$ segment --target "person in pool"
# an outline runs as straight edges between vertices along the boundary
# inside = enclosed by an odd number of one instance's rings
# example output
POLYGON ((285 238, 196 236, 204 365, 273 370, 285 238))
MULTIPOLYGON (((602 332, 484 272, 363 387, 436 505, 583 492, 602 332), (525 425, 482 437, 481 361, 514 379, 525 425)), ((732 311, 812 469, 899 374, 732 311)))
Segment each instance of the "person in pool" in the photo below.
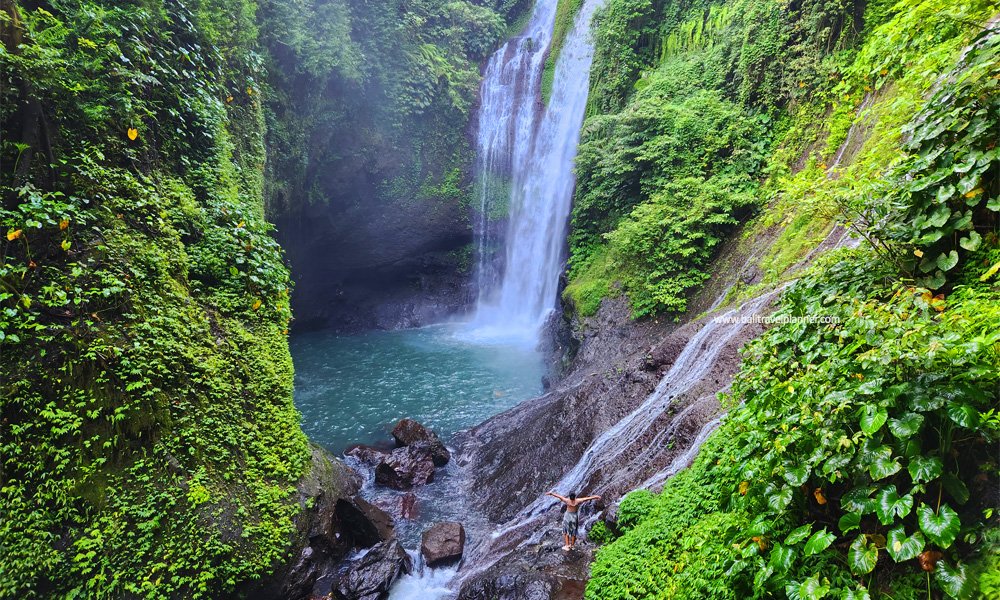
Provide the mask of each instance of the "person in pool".
POLYGON ((579 516, 578 511, 581 504, 587 501, 600 499, 601 497, 597 495, 578 498, 575 493, 571 493, 566 497, 551 491, 545 494, 555 498, 566 504, 566 511, 563 516, 563 529, 565 544, 562 549, 566 551, 570 550, 575 544, 578 532, 579 516))

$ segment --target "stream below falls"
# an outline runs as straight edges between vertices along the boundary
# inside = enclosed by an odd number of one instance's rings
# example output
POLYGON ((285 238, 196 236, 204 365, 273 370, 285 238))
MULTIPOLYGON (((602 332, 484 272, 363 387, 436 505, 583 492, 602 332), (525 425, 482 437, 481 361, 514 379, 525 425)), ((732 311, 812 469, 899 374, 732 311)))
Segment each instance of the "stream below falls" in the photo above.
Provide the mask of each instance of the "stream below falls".
MULTIPOLYGON (((484 339, 462 324, 444 324, 409 330, 372 332, 345 337, 322 331, 293 334, 290 342, 295 368, 295 402, 302 415, 302 427, 310 439, 341 456, 346 448, 358 443, 387 448, 392 447, 391 429, 402 417, 413 418, 436 432, 448 446, 455 434, 541 393, 545 361, 529 341, 514 339, 484 339)), ((461 521, 466 528, 467 546, 486 533, 486 522, 460 497, 462 471, 453 460, 436 471, 434 482, 410 490, 416 498, 416 516, 410 520, 397 518, 395 533, 419 566, 420 535, 431 523, 448 520, 461 521)), ((393 600, 441 598, 449 594, 446 585, 456 569, 420 570, 398 582, 390 595, 393 600)), ((373 485, 370 470, 357 469, 367 478, 361 494, 368 500, 397 516, 404 492, 373 485)))

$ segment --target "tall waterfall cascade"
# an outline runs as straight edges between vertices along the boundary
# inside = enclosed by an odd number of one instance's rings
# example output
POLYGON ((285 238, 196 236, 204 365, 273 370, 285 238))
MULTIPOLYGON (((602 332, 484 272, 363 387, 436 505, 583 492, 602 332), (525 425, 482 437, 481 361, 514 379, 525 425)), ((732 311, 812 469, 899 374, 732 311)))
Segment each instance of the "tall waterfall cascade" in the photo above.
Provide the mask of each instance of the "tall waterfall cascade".
POLYGON ((559 277, 563 268, 565 238, 575 180, 573 167, 587 100, 593 46, 590 37, 590 24, 595 11, 605 0, 585 0, 563 44, 556 63, 548 107, 541 107, 540 90, 545 61, 551 46, 557 0, 538 0, 524 32, 501 47, 489 60, 482 85, 477 138, 477 186, 479 213, 476 231, 478 249, 477 278, 479 296, 472 326, 481 335, 535 340, 556 303, 559 277), (508 214, 505 234, 490 225, 504 213, 508 214))

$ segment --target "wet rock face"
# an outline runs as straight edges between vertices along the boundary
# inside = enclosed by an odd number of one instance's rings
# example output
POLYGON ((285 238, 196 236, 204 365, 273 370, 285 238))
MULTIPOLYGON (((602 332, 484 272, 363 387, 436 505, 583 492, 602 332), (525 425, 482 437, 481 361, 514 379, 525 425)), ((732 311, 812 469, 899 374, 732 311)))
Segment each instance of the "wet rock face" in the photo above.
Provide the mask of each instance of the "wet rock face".
POLYGON ((419 448, 426 452, 430 453, 436 466, 444 466, 450 459, 450 453, 435 433, 413 419, 406 418, 399 421, 392 431, 392 435, 399 446, 410 446, 419 448))
POLYGON ((543 535, 539 544, 520 547, 517 552, 511 553, 482 573, 462 583, 457 600, 582 600, 589 574, 589 565, 592 560, 593 547, 581 542, 572 550, 567 552, 560 550, 563 542, 558 531, 554 529, 543 535))
POLYGON ((401 575, 410 573, 412 569, 412 561, 396 538, 374 545, 363 557, 353 563, 338 581, 335 593, 338 600, 385 600, 392 585, 401 575))
POLYGON ((349 500, 342 499, 337 502, 336 509, 337 515, 344 528, 344 533, 349 536, 356 546, 365 547, 371 546, 381 541, 393 538, 395 534, 393 519, 387 512, 369 502, 360 496, 356 496, 349 500))
POLYGON ((431 567, 435 567, 453 563, 460 560, 464 551, 465 539, 465 531, 463 525, 457 522, 438 522, 422 533, 421 552, 427 565, 431 567))
POLYGON ((393 536, 392 519, 388 514, 359 497, 361 478, 344 463, 321 448, 314 445, 310 470, 298 483, 299 502, 302 509, 296 519, 297 532, 291 550, 292 560, 278 568, 270 579, 240 590, 240 595, 256 600, 304 600, 330 594, 343 560, 352 550, 376 545, 393 536))
POLYGON ((395 450, 381 461, 375 468, 375 482, 380 485, 401 490, 409 489, 414 486, 427 484, 433 481, 435 465, 431 454, 423 449, 411 447, 403 447, 395 450))
MULTIPOLYGON (((473 240, 467 211, 456 202, 433 202, 434 210, 427 210, 428 204, 402 198, 387 204, 377 201, 359 203, 356 198, 377 198, 377 189, 356 189, 351 194, 330 195, 327 202, 305 204, 276 216, 277 236, 287 255, 296 285, 291 300, 298 330, 331 329, 345 334, 375 329, 397 329, 431 324, 467 310, 476 297, 464 251, 473 240)), ((342 184, 330 189, 343 189, 342 184)))

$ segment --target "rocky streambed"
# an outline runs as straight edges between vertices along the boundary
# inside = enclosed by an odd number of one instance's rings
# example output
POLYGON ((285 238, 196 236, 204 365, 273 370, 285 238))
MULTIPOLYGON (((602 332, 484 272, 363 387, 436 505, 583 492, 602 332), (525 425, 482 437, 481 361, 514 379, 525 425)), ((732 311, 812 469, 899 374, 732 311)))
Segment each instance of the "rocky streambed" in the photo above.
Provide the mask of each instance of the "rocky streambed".
POLYGON ((767 311, 776 294, 771 294, 687 324, 628 324, 626 305, 610 300, 587 329, 574 332, 580 343, 571 367, 546 395, 522 403, 456 436, 447 447, 437 435, 409 418, 401 420, 393 430, 393 444, 352 446, 340 460, 317 448, 314 452, 312 474, 300 484, 300 500, 308 509, 301 520, 295 558, 258 597, 362 599, 457 597, 466 600, 564 599, 582 598, 594 549, 584 534, 598 518, 613 522, 616 503, 626 492, 641 487, 659 487, 671 473, 687 465, 721 413, 716 393, 726 389, 739 365, 738 347, 763 329, 747 317, 767 311), (549 490, 603 495, 604 500, 585 504, 581 511, 581 538, 574 550, 563 552, 557 501, 542 494, 549 490))

